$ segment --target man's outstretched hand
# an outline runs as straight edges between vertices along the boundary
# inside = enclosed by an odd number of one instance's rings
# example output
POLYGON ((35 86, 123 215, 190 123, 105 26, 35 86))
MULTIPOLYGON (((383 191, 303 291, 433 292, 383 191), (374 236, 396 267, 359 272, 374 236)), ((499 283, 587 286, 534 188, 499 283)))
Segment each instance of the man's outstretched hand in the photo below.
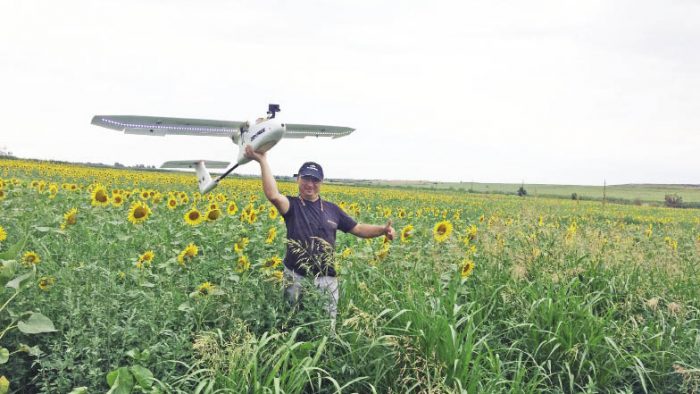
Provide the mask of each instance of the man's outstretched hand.
POLYGON ((385 235, 388 239, 393 241, 395 237, 396 234, 394 229, 392 226, 392 220, 389 220, 385 226, 384 229, 384 233, 385 235))
POLYGON ((266 153, 264 152, 260 153, 253 150, 251 145, 246 145, 245 148, 244 153, 245 151, 245 157, 246 157, 257 162, 261 162, 260 161, 265 159, 266 157, 266 153))

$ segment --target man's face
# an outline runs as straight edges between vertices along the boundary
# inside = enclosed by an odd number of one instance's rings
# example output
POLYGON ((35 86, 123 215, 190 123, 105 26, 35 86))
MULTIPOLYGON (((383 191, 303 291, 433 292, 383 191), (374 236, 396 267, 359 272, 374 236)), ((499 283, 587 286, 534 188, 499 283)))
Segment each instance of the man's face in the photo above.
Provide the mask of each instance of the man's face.
POLYGON ((317 199, 320 192, 320 188, 322 181, 314 177, 310 176, 299 176, 297 180, 299 187, 299 192, 302 198, 313 201, 317 199))

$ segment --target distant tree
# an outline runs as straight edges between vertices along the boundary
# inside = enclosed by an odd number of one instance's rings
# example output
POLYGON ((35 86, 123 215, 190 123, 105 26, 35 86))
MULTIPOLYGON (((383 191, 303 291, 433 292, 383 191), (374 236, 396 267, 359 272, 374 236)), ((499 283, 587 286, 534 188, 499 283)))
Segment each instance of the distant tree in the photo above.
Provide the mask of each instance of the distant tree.
POLYGON ((571 194, 571 199, 574 200, 578 200, 579 198, 577 194, 577 192, 576 194, 575 192, 571 194))
POLYGON ((520 186, 518 190, 517 189, 517 194, 518 196, 523 197, 527 195, 527 192, 524 186, 520 186))
POLYGON ((678 208, 682 207, 683 205, 682 197, 674 193, 675 194, 666 194, 665 197, 665 204, 667 207, 678 208))

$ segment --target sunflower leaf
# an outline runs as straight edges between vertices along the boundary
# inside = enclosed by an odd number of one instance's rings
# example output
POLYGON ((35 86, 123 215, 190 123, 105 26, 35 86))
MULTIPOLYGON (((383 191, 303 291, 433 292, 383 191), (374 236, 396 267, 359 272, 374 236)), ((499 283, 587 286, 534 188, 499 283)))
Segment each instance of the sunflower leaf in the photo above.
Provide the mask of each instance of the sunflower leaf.
POLYGON ((0 364, 5 364, 9 360, 9 356, 10 354, 8 349, 3 347, 0 347, 0 364))
POLYGON ((10 281, 6 284, 6 287, 13 288, 16 290, 18 290, 25 284, 34 278, 35 274, 35 271, 32 271, 19 276, 10 281))
POLYGON ((15 258, 18 254, 24 247, 29 238, 29 235, 26 235, 24 238, 8 248, 4 253, 0 253, 0 260, 11 260, 15 258))
POLYGON ((47 317, 40 313, 32 313, 30 317, 25 321, 20 321, 18 324, 18 329, 22 332, 26 334, 35 334, 42 333, 53 332, 57 331, 54 326, 52 321, 47 317))

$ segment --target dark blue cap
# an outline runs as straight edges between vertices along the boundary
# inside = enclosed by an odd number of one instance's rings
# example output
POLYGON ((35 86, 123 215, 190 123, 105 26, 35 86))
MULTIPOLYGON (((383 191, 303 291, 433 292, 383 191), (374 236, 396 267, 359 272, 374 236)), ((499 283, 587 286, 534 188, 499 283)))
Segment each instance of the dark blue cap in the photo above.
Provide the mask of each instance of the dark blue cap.
POLYGON ((302 177, 306 176, 310 176, 322 181, 324 177, 322 167, 318 163, 312 162, 305 162, 301 167, 297 175, 302 177))

